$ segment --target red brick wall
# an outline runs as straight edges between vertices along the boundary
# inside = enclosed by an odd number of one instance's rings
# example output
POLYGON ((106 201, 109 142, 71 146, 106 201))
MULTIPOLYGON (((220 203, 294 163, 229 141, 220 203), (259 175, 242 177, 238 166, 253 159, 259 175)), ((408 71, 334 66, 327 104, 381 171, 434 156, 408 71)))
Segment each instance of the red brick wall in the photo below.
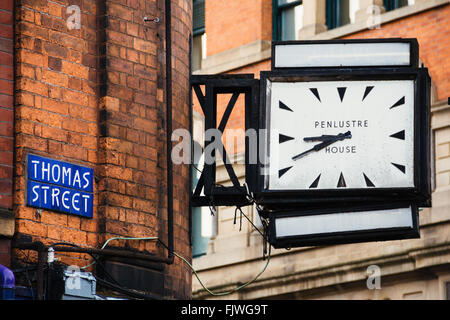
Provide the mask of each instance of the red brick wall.
MULTIPOLYGON (((84 246, 98 246, 97 226, 98 216, 96 204, 99 198, 94 196, 94 219, 90 220, 44 210, 39 216, 34 208, 25 206, 26 181, 24 176, 26 156, 28 152, 92 167, 96 167, 98 146, 97 101, 97 67, 95 58, 97 54, 96 6, 94 1, 84 1, 81 6, 81 29, 68 30, 66 22, 69 15, 66 13, 67 1, 51 2, 45 0, 33 1, 24 0, 16 2, 16 79, 15 83, 16 95, 16 160, 15 179, 16 183, 14 199, 16 218, 16 233, 29 235, 47 244, 59 241, 65 241, 84 246)), ((85 260, 86 256, 72 256, 65 258, 68 264, 79 264, 78 257, 85 260)))
POLYGON ((272 23, 271 0, 228 0, 224 1, 205 1, 205 30, 207 37, 207 54, 208 56, 259 40, 271 40, 272 23))
MULTIPOLYGON (((98 248, 108 239, 114 236, 133 237, 159 237, 167 243, 167 218, 165 148, 165 53, 164 0, 148 1, 138 0, 76 1, 18 0, 16 10, 16 135, 16 185, 14 199, 16 207, 16 233, 29 235, 47 244, 64 241, 79 245, 98 248), (28 152, 95 168, 93 220, 49 211, 38 211, 25 205, 25 160, 28 152), (69 30, 66 25, 67 17, 66 8, 74 3, 81 8, 81 29, 69 30), (161 18, 161 23, 144 22, 144 16, 161 18)), ((192 5, 190 0, 172 1, 173 128, 188 127, 189 60, 188 55, 192 5)), ((188 202, 188 170, 186 166, 174 166, 174 233, 175 252, 190 258, 188 202)), ((191 297, 191 274, 182 261, 176 259, 174 264, 165 268, 166 295, 181 298, 191 297)), ((151 241, 121 241, 111 242, 111 246, 135 249, 166 257, 168 251, 151 241)), ((87 264, 89 257, 82 254, 65 254, 63 258, 64 262, 81 266, 87 264)))
POLYGON ((13 121, 14 117, 13 108, 13 82, 14 78, 13 59, 13 0, 5 0, 0 2, 0 208, 12 209, 13 171, 13 121))

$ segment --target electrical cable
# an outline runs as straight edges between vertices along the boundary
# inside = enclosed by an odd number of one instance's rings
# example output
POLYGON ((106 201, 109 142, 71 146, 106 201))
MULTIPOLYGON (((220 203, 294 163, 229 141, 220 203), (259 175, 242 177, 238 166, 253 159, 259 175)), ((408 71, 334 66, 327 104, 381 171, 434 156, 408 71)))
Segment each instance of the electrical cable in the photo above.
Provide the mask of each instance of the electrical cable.
MULTIPOLYGON (((197 272, 189 261, 178 253, 173 252, 174 255, 186 263, 192 271, 202 287, 210 294, 214 296, 222 296, 231 294, 244 288, 258 279, 266 270, 270 260, 271 248, 269 245, 269 251, 267 257, 267 261, 264 267, 254 278, 243 284, 231 290, 223 292, 214 292, 207 288, 201 280, 197 272)), ((146 298, 155 299, 154 296, 142 294, 131 291, 128 289, 120 286, 114 278, 107 273, 105 268, 103 267, 106 274, 117 283, 117 286, 103 279, 98 278, 99 283, 103 284, 119 291, 127 292, 139 298, 146 298)), ((138 238, 134 237, 113 237, 109 239, 102 245, 101 250, 103 250, 112 240, 155 240, 163 245, 168 250, 170 250, 168 246, 157 237, 142 237, 138 238)), ((250 219, 247 215, 244 214, 240 206, 238 206, 235 211, 235 215, 239 209, 242 221, 242 214, 257 231, 258 231, 265 241, 267 241, 266 235, 262 233, 250 219)), ((245 182, 246 191, 247 189, 246 197, 252 204, 256 204, 256 208, 259 216, 260 209, 253 196, 249 191, 247 184, 245 182)), ((81 268, 84 269, 95 263, 101 265, 93 255, 91 255, 95 261, 81 268)), ((56 244, 71 245, 77 247, 77 245, 66 243, 58 243, 56 244)))
POLYGON ((161 300, 161 298, 154 295, 149 294, 145 294, 133 291, 133 290, 119 286, 100 278, 95 276, 96 280, 102 285, 123 294, 136 298, 142 299, 161 300))
MULTIPOLYGON (((109 277, 113 282, 120 286, 120 283, 107 271, 105 266, 101 263, 95 255, 88 253, 93 259, 95 264, 96 262, 101 268, 105 275, 109 277)), ((78 246, 78 245, 66 242, 56 242, 58 243, 54 243, 49 247, 52 247, 58 245, 63 245, 70 246, 78 248, 81 248, 81 246, 78 246)))
POLYGON ((204 289, 210 294, 214 296, 222 296, 231 294, 237 291, 242 289, 257 280, 261 274, 265 271, 269 263, 270 259, 270 247, 269 249, 269 253, 267 257, 267 261, 264 267, 261 272, 256 275, 256 277, 245 283, 229 291, 221 292, 214 292, 207 288, 203 283, 199 277, 196 271, 193 267, 186 259, 174 252, 175 257, 176 256, 185 262, 191 269, 199 282, 204 289))

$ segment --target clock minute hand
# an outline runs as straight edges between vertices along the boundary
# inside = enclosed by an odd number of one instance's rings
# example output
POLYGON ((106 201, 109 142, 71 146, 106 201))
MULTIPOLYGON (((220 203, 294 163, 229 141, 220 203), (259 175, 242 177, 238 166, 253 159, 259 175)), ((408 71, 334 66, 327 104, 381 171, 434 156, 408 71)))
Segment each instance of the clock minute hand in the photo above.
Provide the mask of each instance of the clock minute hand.
POLYGON ((327 141, 325 141, 316 145, 312 148, 297 155, 293 157, 292 156, 292 160, 298 160, 298 159, 303 157, 309 153, 313 151, 318 151, 328 146, 337 141, 339 141, 336 139, 330 139, 327 141))

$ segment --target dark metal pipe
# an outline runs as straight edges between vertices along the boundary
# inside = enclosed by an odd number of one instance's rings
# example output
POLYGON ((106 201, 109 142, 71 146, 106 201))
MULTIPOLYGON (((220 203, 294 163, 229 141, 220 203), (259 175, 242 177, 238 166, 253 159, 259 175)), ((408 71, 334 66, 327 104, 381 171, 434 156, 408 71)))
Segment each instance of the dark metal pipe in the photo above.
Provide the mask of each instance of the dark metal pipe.
POLYGON ((57 252, 70 252, 85 253, 93 255, 93 254, 105 256, 109 256, 118 257, 139 259, 148 261, 168 263, 169 259, 151 255, 130 251, 126 251, 111 249, 101 249, 78 247, 58 246, 54 246, 53 249, 57 252))
POLYGON ((171 159, 172 141, 171 142, 172 126, 172 67, 171 28, 171 0, 165 0, 165 18, 166 52, 166 136, 166 148, 167 184, 167 207, 168 247, 168 264, 172 264, 174 259, 173 250, 174 245, 173 226, 173 171, 171 159))
MULTIPOLYGON (((52 246, 55 252, 71 252, 91 254, 106 256, 120 257, 127 258, 132 258, 155 262, 159 262, 168 263, 169 259, 137 252, 117 250, 115 249, 101 249, 89 248, 74 246, 68 246, 56 245, 52 246)), ((48 250, 49 247, 46 246, 40 242, 32 242, 30 243, 19 243, 15 245, 16 248, 21 249, 27 249, 37 251, 41 250, 45 254, 48 250)), ((44 261, 45 264, 45 258, 44 261)))
MULTIPOLYGON (((188 56, 189 62, 189 94, 188 98, 189 106, 188 112, 189 122, 189 131, 191 135, 191 139, 190 143, 191 149, 191 163, 194 164, 194 152, 193 127, 193 103, 191 79, 192 71, 192 58, 193 42, 192 33, 189 36, 189 52, 188 56)), ((189 225, 188 229, 189 241, 190 246, 192 246, 193 242, 192 236, 193 212, 192 199, 191 195, 193 188, 193 172, 192 165, 189 165, 189 171, 188 169, 189 177, 189 186, 188 190, 189 198, 189 217, 188 221, 189 225)))

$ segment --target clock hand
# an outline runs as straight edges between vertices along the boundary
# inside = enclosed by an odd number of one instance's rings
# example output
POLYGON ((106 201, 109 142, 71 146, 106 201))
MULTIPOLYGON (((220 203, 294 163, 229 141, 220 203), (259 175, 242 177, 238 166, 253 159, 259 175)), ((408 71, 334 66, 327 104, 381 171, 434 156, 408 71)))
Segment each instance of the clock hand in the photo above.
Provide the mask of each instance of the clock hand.
POLYGON ((346 139, 347 138, 351 138, 351 133, 349 130, 348 132, 337 135, 321 143, 317 144, 310 149, 303 152, 293 157, 292 156, 292 160, 296 160, 304 156, 313 151, 318 151, 327 147, 335 142, 346 139))
POLYGON ((342 140, 347 138, 351 138, 351 133, 350 131, 346 131, 348 132, 337 134, 339 135, 325 135, 313 137, 306 137, 302 139, 305 141, 325 141, 331 139, 335 139, 342 140))

